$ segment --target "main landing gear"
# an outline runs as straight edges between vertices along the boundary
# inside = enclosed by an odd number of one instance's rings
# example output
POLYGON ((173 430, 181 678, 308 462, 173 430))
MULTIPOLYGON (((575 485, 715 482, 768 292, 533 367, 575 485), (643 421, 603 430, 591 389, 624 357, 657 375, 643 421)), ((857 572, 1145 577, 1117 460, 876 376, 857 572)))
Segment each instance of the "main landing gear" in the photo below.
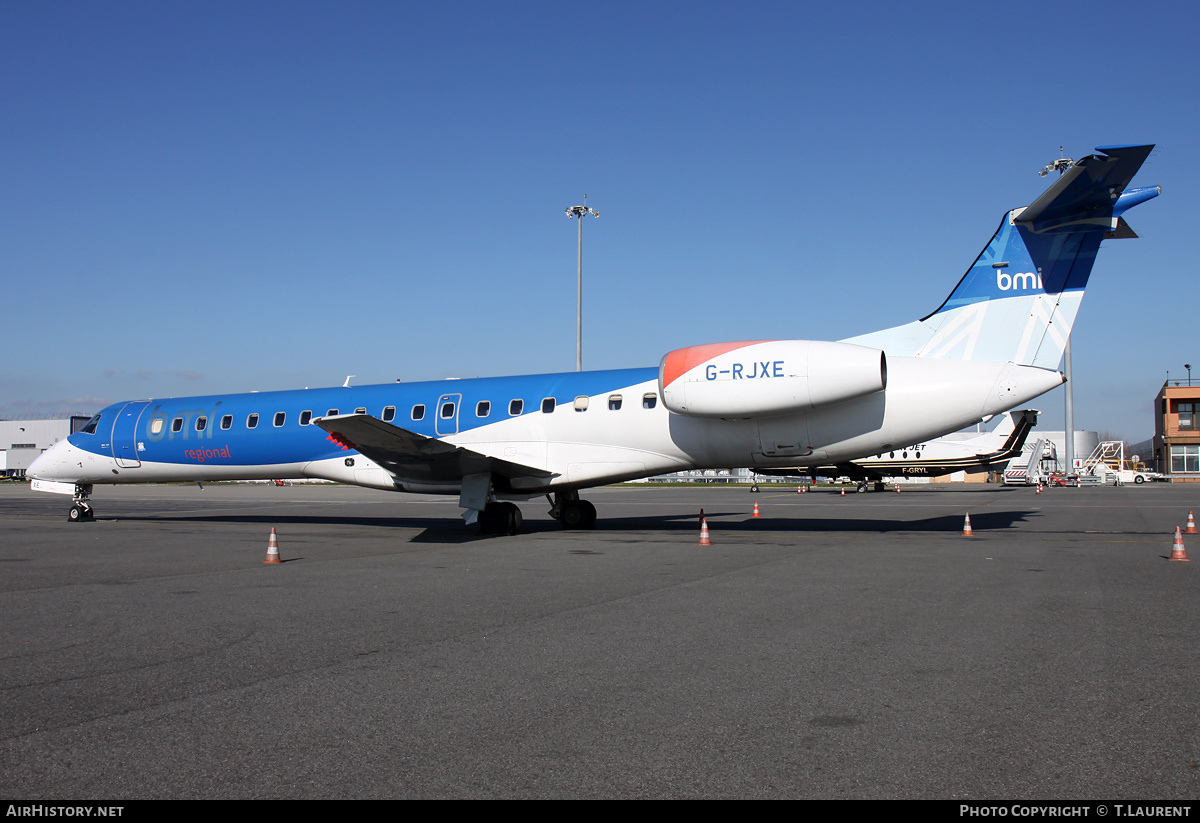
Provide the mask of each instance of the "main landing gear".
POLYGON ((501 534, 514 535, 519 532, 523 521, 522 515, 518 506, 511 502, 489 502, 479 514, 478 521, 482 534, 501 534))
POLYGON ((864 479, 858 482, 857 492, 862 493, 868 491, 868 485, 876 492, 880 492, 884 491, 886 487, 884 481, 869 481, 864 479))
POLYGON ((588 501, 579 499, 578 491, 572 491, 556 492, 550 501, 552 507, 549 514, 560 522, 567 529, 590 529, 594 528, 597 516, 595 506, 588 501))
MULTIPOLYGON (((562 492, 557 492, 552 496, 546 495, 552 505, 549 514, 560 522, 564 528, 574 530, 593 529, 597 516, 595 506, 588 501, 580 499, 576 490, 562 492)), ((482 535, 515 535, 520 531, 523 520, 521 511, 515 503, 504 501, 491 501, 479 512, 477 521, 482 535)))
POLYGON ((80 522, 94 519, 94 511, 89 501, 92 485, 76 485, 71 507, 68 513, 68 522, 80 522))

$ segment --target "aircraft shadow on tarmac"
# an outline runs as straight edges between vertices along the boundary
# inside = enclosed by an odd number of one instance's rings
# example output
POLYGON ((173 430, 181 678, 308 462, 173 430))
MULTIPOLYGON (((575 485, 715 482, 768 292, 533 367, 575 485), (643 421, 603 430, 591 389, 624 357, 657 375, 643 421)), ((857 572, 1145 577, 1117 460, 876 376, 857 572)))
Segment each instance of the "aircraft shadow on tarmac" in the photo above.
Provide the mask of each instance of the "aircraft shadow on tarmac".
MULTIPOLYGON (((298 514, 185 514, 158 513, 151 515, 117 515, 114 519, 153 522, 190 522, 260 524, 265 528, 309 525, 382 528, 421 529, 409 542, 447 543, 451 544, 496 539, 495 535, 481 535, 477 529, 450 518, 414 517, 390 517, 298 514)), ((710 529, 728 533, 779 532, 856 532, 875 533, 912 532, 961 533, 965 521, 960 514, 915 519, 826 517, 800 516, 783 518, 769 517, 752 518, 742 510, 706 511, 710 529)), ((662 532, 699 531, 699 513, 603 518, 597 521, 594 532, 662 532)), ((985 511, 971 514, 973 531, 977 533, 1009 529, 1041 512, 1033 510, 985 511)), ((566 533, 586 536, 587 531, 565 532, 554 519, 531 519, 524 520, 521 534, 566 533)))
MULTIPOLYGON (((889 518, 859 518, 799 516, 782 518, 770 517, 753 518, 740 511, 706 511, 710 528, 728 532, 774 531, 779 532, 860 532, 880 533, 901 532, 961 532, 964 524, 964 514, 904 520, 889 518), (722 518, 740 518, 728 520, 722 518)), ((613 530, 695 530, 699 528, 698 514, 682 516, 642 516, 634 518, 612 518, 597 522, 596 529, 613 530)), ((1024 511, 990 511, 971 514, 973 531, 1008 529, 1040 512, 1028 510, 1024 511)))

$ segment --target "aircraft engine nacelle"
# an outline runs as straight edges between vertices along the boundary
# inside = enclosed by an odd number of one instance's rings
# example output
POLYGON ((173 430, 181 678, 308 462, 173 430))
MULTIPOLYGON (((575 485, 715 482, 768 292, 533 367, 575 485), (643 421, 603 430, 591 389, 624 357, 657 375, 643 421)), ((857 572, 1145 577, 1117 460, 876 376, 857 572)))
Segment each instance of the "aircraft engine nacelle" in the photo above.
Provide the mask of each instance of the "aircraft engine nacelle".
POLYGON ((881 391, 887 387, 886 358, 882 350, 847 343, 797 340, 793 341, 756 341, 699 345, 669 352, 660 362, 659 389, 665 406, 674 413, 696 417, 741 418, 795 413, 881 391))

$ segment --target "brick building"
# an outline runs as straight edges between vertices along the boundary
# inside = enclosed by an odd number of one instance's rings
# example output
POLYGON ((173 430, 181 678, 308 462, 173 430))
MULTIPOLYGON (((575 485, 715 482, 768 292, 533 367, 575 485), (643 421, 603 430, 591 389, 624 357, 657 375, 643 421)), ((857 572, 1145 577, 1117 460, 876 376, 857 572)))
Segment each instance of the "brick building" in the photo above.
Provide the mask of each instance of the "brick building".
POLYGON ((1170 476, 1173 482, 1200 482, 1200 380, 1167 380, 1155 399, 1155 434, 1153 440, 1154 455, 1159 471, 1170 476))

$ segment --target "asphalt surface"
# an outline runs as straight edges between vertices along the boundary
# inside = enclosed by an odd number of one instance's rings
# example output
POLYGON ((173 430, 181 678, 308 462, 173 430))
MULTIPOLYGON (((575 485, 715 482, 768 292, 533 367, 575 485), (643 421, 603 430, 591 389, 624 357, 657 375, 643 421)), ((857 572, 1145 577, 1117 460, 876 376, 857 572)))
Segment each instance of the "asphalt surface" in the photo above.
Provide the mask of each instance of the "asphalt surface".
POLYGON ((0 485, 0 797, 27 799, 244 798, 720 798, 1193 799, 1200 795, 1200 535, 1184 537, 1192 562, 1169 562, 1173 533, 1200 504, 1200 486, 1034 490, 988 486, 928 487, 868 494, 734 488, 607 488, 588 491, 601 519, 592 532, 566 532, 547 516, 544 499, 524 503, 525 533, 487 539, 459 523, 456 500, 326 486, 162 486, 97 488, 95 522, 67 523, 68 498, 0 485), (282 564, 264 565, 270 528, 277 528, 282 564), (698 546, 697 513, 708 514, 712 546, 698 546), (975 537, 960 536, 968 512, 975 537))

